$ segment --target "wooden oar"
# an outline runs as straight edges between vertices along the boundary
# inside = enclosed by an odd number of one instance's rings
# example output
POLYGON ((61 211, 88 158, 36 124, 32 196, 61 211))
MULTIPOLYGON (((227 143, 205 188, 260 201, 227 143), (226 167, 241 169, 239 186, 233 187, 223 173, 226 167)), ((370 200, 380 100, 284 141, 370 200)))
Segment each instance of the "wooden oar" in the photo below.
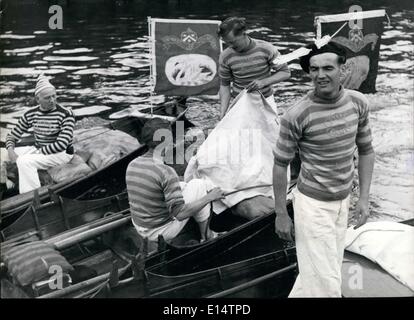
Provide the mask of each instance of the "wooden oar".
POLYGON ((129 212, 129 208, 125 210, 121 211, 99 219, 94 221, 92 221, 81 226, 61 233, 46 240, 47 243, 53 244, 56 242, 62 241, 64 239, 68 238, 85 231, 90 230, 94 228, 104 224, 121 218, 127 215, 125 214, 129 212))
POLYGON ((79 242, 81 242, 118 227, 130 222, 131 217, 129 215, 124 217, 89 230, 86 230, 70 237, 57 241, 53 243, 56 249, 60 250, 68 247, 79 242))
MULTIPOLYGON (((70 294, 77 291, 82 290, 82 289, 99 283, 102 282, 108 281, 111 274, 111 272, 109 272, 93 278, 92 278, 59 290, 37 297, 38 299, 55 298, 59 298, 70 294)), ((119 269, 118 272, 119 275, 121 275, 132 265, 129 263, 124 267, 119 269)))

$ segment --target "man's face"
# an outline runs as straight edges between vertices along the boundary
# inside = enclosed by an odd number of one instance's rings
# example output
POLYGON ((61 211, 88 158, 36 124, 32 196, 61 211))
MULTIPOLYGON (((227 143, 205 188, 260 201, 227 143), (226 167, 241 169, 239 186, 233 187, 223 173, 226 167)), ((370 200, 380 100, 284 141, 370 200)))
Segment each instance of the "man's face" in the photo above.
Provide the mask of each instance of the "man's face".
POLYGON ((310 62, 309 73, 315 86, 316 92, 323 96, 335 96, 335 94, 339 92, 340 84, 341 65, 338 62, 338 55, 329 52, 316 55, 310 58, 310 62))
POLYGON ((247 41, 246 40, 247 36, 243 33, 237 36, 236 37, 233 33, 233 30, 226 35, 222 37, 222 40, 230 47, 239 52, 244 50, 246 45, 247 45, 247 41))
POLYGON ((56 93, 55 89, 51 88, 46 88, 38 93, 36 97, 36 99, 40 106, 40 110, 45 112, 50 111, 54 109, 56 105, 56 93))

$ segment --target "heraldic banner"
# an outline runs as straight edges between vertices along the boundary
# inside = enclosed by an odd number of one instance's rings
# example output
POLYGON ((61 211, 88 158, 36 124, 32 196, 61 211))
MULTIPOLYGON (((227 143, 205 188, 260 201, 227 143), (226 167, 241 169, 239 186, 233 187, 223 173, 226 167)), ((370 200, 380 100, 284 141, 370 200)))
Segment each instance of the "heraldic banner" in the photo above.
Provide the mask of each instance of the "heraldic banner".
POLYGON ((319 39, 322 35, 331 34, 336 30, 340 28, 345 21, 349 21, 347 25, 331 40, 340 45, 346 50, 347 54, 346 70, 342 80, 342 82, 345 88, 353 89, 365 93, 376 93, 375 85, 377 76, 380 44, 383 30, 383 21, 386 14, 384 10, 373 10, 371 11, 359 11, 351 13, 331 15, 315 17, 315 24, 317 27, 317 36, 319 39))
POLYGON ((217 32, 218 27, 221 21, 207 20, 169 19, 163 19, 149 18, 150 36, 152 40, 152 59, 151 74, 155 83, 154 91, 158 94, 181 96, 205 95, 213 95, 218 93, 219 88, 218 65, 219 57, 221 50, 221 44, 217 32))

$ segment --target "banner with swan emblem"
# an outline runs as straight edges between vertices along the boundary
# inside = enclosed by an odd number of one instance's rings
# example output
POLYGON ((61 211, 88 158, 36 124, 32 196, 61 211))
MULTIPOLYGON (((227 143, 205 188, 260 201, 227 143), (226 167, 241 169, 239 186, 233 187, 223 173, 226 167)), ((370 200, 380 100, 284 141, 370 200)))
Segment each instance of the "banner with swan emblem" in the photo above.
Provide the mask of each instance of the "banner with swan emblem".
POLYGON ((219 89, 218 66, 218 61, 221 50, 221 44, 217 32, 220 21, 210 20, 168 19, 149 18, 150 33, 150 37, 152 41, 152 59, 151 72, 155 93, 159 94, 180 96, 211 95, 217 94, 219 89))

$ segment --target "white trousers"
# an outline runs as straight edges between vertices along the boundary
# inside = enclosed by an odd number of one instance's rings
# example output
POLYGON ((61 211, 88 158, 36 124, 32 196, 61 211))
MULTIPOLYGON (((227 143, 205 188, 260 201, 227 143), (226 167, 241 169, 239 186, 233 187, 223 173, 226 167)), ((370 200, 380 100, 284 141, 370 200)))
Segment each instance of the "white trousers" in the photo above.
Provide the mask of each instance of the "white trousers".
MULTIPOLYGON (((142 227, 137 225, 133 222, 135 228, 140 235, 145 238, 148 238, 149 241, 157 241, 159 235, 162 235, 165 240, 170 240, 174 239, 185 226, 189 219, 179 220, 174 218, 172 221, 160 227, 156 228, 148 228, 142 227)), ((185 203, 190 203, 204 197, 209 189, 208 184, 204 180, 200 179, 194 179, 186 183, 180 182, 184 200, 185 203)), ((208 219, 210 215, 211 204, 208 204, 193 216, 196 222, 202 222, 208 219)))
MULTIPOLYGON (((73 155, 69 155, 64 151, 59 153, 47 155, 35 153, 37 149, 32 146, 27 146, 25 147, 16 147, 14 150, 18 157, 16 161, 19 175, 19 192, 23 193, 31 191, 41 186, 37 170, 46 170, 52 167, 68 163, 73 157, 73 155)), ((3 161, 10 161, 6 151, 3 161)))
POLYGON ((299 270, 299 274, 289 297, 341 297, 341 269, 343 258, 350 200, 350 196, 343 200, 333 201, 320 201, 309 197, 301 193, 296 189, 293 194, 293 198, 295 229, 295 238, 297 255, 299 270))

